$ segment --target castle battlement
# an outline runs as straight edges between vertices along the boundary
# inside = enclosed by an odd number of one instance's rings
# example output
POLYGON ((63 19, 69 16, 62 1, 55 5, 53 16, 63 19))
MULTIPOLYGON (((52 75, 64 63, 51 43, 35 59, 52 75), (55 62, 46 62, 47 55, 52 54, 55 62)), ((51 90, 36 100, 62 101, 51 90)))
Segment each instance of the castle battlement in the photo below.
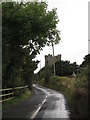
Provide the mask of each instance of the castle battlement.
MULTIPOLYGON (((53 64, 53 56, 49 54, 47 55, 45 55, 45 66, 48 65, 52 66, 53 64)), ((60 55, 54 56, 55 62, 56 64, 57 61, 61 61, 61 53, 60 55)))

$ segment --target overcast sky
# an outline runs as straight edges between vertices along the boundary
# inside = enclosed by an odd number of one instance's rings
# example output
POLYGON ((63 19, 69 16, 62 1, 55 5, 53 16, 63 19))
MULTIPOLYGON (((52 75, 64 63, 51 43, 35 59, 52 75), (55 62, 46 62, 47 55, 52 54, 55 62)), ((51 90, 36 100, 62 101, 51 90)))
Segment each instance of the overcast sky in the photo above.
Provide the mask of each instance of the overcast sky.
MULTIPOLYGON (((61 59, 64 60, 68 60, 72 63, 73 62, 77 62, 77 64, 81 64, 83 60, 83 57, 88 54, 88 0, 46 0, 48 3, 48 9, 51 10, 53 8, 57 8, 57 12, 60 22, 59 20, 58 28, 61 32, 61 42, 57 45, 55 45, 55 55, 61 54, 62 55, 61 59)), ((41 68, 44 67, 45 63, 44 55, 52 54, 52 47, 48 47, 46 46, 40 53, 40 55, 37 55, 36 59, 34 60, 41 60, 41 68)), ((39 63, 38 68, 35 72, 35 73, 39 71, 40 69, 40 65, 39 63)))

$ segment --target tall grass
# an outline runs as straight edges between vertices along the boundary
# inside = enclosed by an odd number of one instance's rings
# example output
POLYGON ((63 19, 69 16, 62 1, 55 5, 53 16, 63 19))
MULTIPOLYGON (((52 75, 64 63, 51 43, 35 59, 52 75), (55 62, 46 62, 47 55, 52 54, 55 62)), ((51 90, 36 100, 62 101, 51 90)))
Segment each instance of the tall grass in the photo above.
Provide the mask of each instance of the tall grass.
MULTIPOLYGON (((88 93, 87 88, 82 87, 78 86, 77 88, 76 84, 77 80, 75 79, 78 79, 74 77, 64 77, 66 76, 60 77, 56 76, 56 77, 53 78, 53 77, 50 78, 48 82, 48 84, 44 84, 44 82, 42 82, 42 86, 43 85, 50 88, 54 89, 63 93, 65 96, 67 100, 71 113, 71 118, 87 118, 88 116, 88 93)), ((78 81, 82 81, 80 79, 82 78, 78 78, 80 80, 78 81)))

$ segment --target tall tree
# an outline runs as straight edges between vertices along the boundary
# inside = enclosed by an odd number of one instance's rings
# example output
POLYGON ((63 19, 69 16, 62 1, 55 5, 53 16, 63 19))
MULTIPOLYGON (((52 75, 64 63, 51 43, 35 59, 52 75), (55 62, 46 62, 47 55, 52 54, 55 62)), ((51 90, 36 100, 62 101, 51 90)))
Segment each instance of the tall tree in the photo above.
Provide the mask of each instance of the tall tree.
POLYGON ((52 11, 51 15, 53 18, 53 24, 51 23, 53 27, 54 28, 50 28, 48 32, 49 36, 48 34, 48 38, 47 45, 50 46, 51 45, 52 46, 53 60, 53 64, 54 78, 55 76, 55 65, 54 52, 54 45, 59 43, 60 39, 61 39, 60 36, 60 31, 58 30, 56 25, 58 24, 59 20, 57 16, 56 9, 52 9, 52 11))
MULTIPOLYGON (((56 28, 51 30, 50 31, 49 36, 49 40, 47 44, 52 46, 53 58, 53 66, 54 76, 55 78, 55 72, 56 74, 55 69, 55 64, 54 51, 54 45, 59 43, 60 39, 61 39, 60 36, 60 30, 59 32, 56 28)), ((55 10, 52 11, 55 13, 55 10)), ((58 21, 59 20, 55 21, 58 22, 58 21)))
POLYGON ((55 63, 56 67, 56 75, 63 76, 69 76, 73 74, 74 71, 76 74, 78 66, 76 63, 77 62, 71 63, 69 62, 71 61, 59 61, 55 63))
MULTIPOLYGON (((3 41, 2 46, 3 54, 2 58, 3 66, 3 86, 10 87, 25 84, 25 83, 29 84, 29 77, 27 76, 32 76, 31 74, 36 68, 36 66, 38 62, 33 61, 33 58, 35 58, 36 54, 39 53, 42 48, 47 44, 51 42, 50 34, 52 36, 60 35, 58 35, 58 32, 56 28, 56 24, 58 23, 58 18, 56 12, 56 10, 48 11, 47 8, 47 4, 44 2, 34 2, 22 3, 10 2, 12 3, 6 2, 6 3, 2 3, 2 39, 3 41)), ((54 40, 57 41, 57 39, 54 40)))

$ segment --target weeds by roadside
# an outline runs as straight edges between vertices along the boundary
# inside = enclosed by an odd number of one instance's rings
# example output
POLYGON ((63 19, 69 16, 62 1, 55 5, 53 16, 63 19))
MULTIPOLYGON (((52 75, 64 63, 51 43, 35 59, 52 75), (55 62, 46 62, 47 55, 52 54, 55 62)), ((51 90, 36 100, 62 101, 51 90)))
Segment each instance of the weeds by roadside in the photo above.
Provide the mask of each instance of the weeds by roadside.
POLYGON ((23 94, 17 97, 15 97, 15 98, 2 103, 2 110, 6 110, 10 107, 14 105, 16 105, 22 102, 28 98, 32 96, 33 92, 34 91, 30 91, 28 88, 23 94))
POLYGON ((60 92, 62 92, 66 98, 68 103, 71 114, 71 118, 88 118, 88 89, 85 87, 86 88, 82 87, 76 87, 76 78, 74 77, 63 77, 65 76, 61 77, 57 76, 55 78, 51 77, 48 82, 48 84, 46 84, 43 82, 40 83, 43 85, 43 86, 51 88, 60 92))

